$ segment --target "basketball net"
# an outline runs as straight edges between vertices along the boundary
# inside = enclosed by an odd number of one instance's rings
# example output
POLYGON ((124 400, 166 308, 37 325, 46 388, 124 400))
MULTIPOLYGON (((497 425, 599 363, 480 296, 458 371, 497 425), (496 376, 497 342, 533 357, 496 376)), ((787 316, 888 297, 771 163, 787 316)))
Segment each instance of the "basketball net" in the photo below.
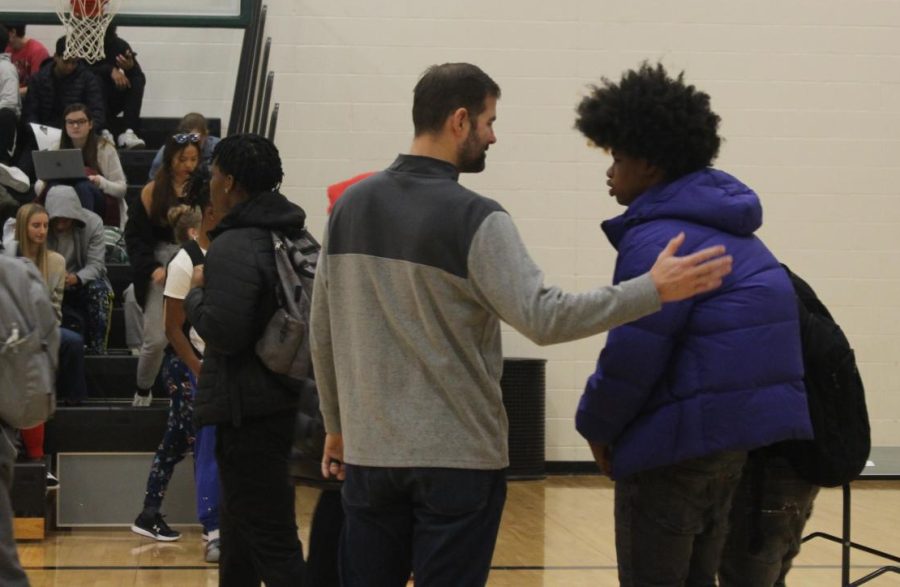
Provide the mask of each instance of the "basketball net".
POLYGON ((113 18, 118 12, 122 0, 56 0, 56 12, 65 29, 66 39, 66 46, 63 59, 83 59, 90 63, 94 63, 101 60, 105 57, 104 45, 104 38, 106 30, 113 18))

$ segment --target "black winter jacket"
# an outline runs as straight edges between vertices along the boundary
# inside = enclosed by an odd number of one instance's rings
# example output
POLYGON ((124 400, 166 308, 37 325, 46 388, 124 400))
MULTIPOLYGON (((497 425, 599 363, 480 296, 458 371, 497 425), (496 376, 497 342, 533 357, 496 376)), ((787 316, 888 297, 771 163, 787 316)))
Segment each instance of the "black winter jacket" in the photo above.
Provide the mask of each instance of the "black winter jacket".
POLYGON ((305 212, 278 193, 264 193, 236 206, 210 234, 213 240, 207 253, 204 273, 205 287, 192 289, 184 300, 186 316, 206 344, 203 364, 194 405, 195 420, 199 426, 229 422, 238 427, 243 418, 253 418, 296 410, 303 383, 270 372, 255 354, 255 345, 277 307, 275 292, 277 276, 270 230, 278 230, 293 238, 299 235, 305 223, 305 212))
POLYGON ((137 303, 143 308, 149 290, 151 277, 156 268, 163 266, 156 260, 155 250, 158 243, 162 242, 175 243, 174 230, 170 227, 153 224, 139 196, 138 197, 129 203, 127 222, 124 229, 124 236, 130 264, 133 270, 133 279, 134 291, 137 303))
POLYGON ((32 76, 23 106, 22 119, 27 123, 36 123, 64 129, 63 110, 73 103, 84 103, 92 115, 95 132, 105 128, 105 110, 102 89, 95 74, 84 63, 79 63, 73 73, 64 78, 55 78, 53 73, 54 59, 51 57, 43 62, 38 72, 32 76))

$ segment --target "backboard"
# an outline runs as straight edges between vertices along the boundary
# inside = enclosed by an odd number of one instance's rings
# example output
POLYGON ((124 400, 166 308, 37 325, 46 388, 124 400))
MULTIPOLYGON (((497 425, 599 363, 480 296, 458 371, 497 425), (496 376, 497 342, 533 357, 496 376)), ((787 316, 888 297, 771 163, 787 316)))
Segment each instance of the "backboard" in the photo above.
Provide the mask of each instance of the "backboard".
MULTIPOLYGON (((249 22, 251 0, 123 0, 121 9, 114 23, 121 26, 186 27, 217 28, 245 28, 249 22)), ((27 24, 58 24, 59 20, 55 13, 55 0, 3 0, 3 10, 0 21, 15 22, 23 22, 27 24)))

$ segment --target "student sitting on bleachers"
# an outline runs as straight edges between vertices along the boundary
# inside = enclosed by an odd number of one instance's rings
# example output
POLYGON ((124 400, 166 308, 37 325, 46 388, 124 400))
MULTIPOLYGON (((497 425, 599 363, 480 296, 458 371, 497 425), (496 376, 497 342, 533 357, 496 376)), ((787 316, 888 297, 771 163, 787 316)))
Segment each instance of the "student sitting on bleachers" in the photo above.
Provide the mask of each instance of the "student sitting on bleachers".
POLYGON ((102 221, 95 213, 83 209, 72 186, 57 185, 49 189, 46 200, 46 206, 50 221, 48 240, 49 248, 61 254, 66 260, 65 292, 62 309, 64 326, 81 333, 85 340, 87 352, 91 354, 105 354, 107 345, 108 327, 112 308, 113 292, 106 276, 104 239, 102 221))
MULTIPOLYGON (((34 263, 47 285, 58 324, 61 320, 66 273, 66 261, 61 255, 48 249, 46 241, 49 229, 49 217, 47 211, 39 204, 29 203, 19 209, 15 220, 10 220, 10 225, 14 227, 14 231, 7 231, 7 238, 11 232, 15 238, 3 241, 5 254, 25 257, 34 263)), ((56 379, 57 397, 72 405, 80 404, 87 396, 84 356, 84 341, 80 334, 60 326, 59 362, 56 379)), ((44 423, 36 427, 20 430, 27 458, 37 460, 44 459, 44 423)), ((48 473, 48 486, 55 486, 58 482, 52 474, 48 473)))
MULTIPOLYGON (((211 162, 213 152, 220 139, 214 136, 210 136, 207 119, 201 114, 193 112, 184 116, 179 123, 176 133, 189 135, 193 134, 198 136, 201 153, 201 162, 209 167, 211 162)), ((149 173, 149 181, 153 181, 163 162, 163 148, 160 148, 153 161, 149 173)))
POLYGON ((22 97, 27 93, 27 89, 31 76, 39 70, 41 65, 49 56, 48 50, 40 41, 26 36, 26 24, 22 23, 5 22, 9 37, 6 51, 10 56, 12 63, 18 71, 19 83, 19 92, 22 97))
MULTIPOLYGON (((64 112, 65 127, 59 145, 60 149, 81 149, 85 167, 86 179, 75 181, 73 185, 83 207, 100 215, 105 225, 123 228, 126 220, 127 205, 125 199, 127 188, 127 182, 116 147, 106 139, 93 132, 94 127, 91 112, 84 104, 76 103, 67 107, 64 112)), ((39 179, 34 186, 40 201, 47 186, 39 179)))
POLYGON ((169 209, 181 203, 184 187, 190 175, 198 165, 200 156, 199 137, 192 134, 176 134, 168 139, 164 148, 164 163, 156 175, 156 179, 145 186, 139 202, 129 208, 125 232, 127 251, 134 273, 133 283, 135 296, 144 311, 143 340, 138 363, 134 406, 149 406, 152 400, 150 390, 159 371, 167 342, 163 321, 163 291, 166 278, 166 265, 178 249, 171 226, 167 219, 169 209))
MULTIPOLYGON (((21 102, 18 90, 19 84, 18 72, 11 61, 8 53, 0 53, 0 163, 10 165, 15 148, 18 119, 21 112, 21 102)), ((0 47, 5 46, 8 40, 8 34, 5 28, 0 24, 0 47)))
MULTIPOLYGON (((0 170, 0 222, 13 215, 19 203, 6 189, 9 165, 12 161, 12 156, 15 149, 18 121, 21 108, 18 90, 18 75, 15 67, 10 61, 9 55, 5 53, 0 53, 0 165, 4 166, 0 170)), ((5 46, 8 40, 6 29, 0 24, 0 47, 5 46)))
MULTIPOLYGON (((118 134, 118 146, 128 149, 145 148, 145 142, 136 134, 140 129, 140 117, 146 79, 129 43, 117 35, 116 25, 112 24, 107 28, 104 39, 105 58, 89 66, 100 81, 103 91, 109 126, 117 123, 116 115, 122 113, 122 126, 125 130, 118 134)), ((115 144, 112 133, 104 128, 103 136, 115 144)))
MULTIPOLYGON (((87 105, 95 128, 99 130, 106 127, 106 118, 101 85, 92 71, 77 59, 65 59, 66 36, 57 39, 55 54, 52 59, 47 59, 41 66, 40 70, 32 76, 22 109, 22 121, 27 124, 33 123, 62 129, 64 125, 64 109, 72 104, 79 103, 87 105)), ((36 140, 32 132, 23 132, 21 153, 17 165, 32 178, 34 173, 31 151, 36 148, 36 140)))

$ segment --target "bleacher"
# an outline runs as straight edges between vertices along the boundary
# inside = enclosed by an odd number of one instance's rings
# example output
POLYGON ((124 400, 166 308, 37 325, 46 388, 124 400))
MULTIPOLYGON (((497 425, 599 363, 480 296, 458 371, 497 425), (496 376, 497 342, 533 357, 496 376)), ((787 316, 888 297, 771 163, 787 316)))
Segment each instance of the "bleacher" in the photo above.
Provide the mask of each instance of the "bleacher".
MULTIPOLYGON (((138 358, 126 347, 123 292, 132 280, 130 265, 107 265, 115 297, 110 329, 108 354, 85 356, 88 399, 79 406, 58 405, 55 416, 46 424, 44 445, 48 458, 46 463, 21 462, 17 464, 12 496, 17 538, 42 538, 48 518, 59 525, 130 524, 143 499, 143 484, 146 480, 151 460, 165 430, 169 403, 167 393, 157 385, 153 390, 154 400, 150 407, 132 407, 138 358), (103 486, 123 480, 100 478, 112 472, 127 478, 128 488, 108 495, 103 486), (60 487, 45 499, 47 465, 60 477, 60 487), (104 519, 94 519, 99 513, 92 501, 102 501, 104 519), (90 486, 96 476, 97 487, 90 486), (109 503, 117 498, 122 503, 109 503)), ((179 118, 144 118, 141 135, 147 143, 147 149, 118 151, 128 182, 129 206, 137 202, 141 190, 147 181, 150 166, 157 150, 176 129, 179 118)), ((170 523, 194 523, 194 511, 171 494, 192 489, 189 484, 174 479, 166 500, 170 523)), ((210 135, 221 136, 221 119, 208 119, 210 135)), ((187 478, 191 478, 191 467, 187 465, 187 478)))

